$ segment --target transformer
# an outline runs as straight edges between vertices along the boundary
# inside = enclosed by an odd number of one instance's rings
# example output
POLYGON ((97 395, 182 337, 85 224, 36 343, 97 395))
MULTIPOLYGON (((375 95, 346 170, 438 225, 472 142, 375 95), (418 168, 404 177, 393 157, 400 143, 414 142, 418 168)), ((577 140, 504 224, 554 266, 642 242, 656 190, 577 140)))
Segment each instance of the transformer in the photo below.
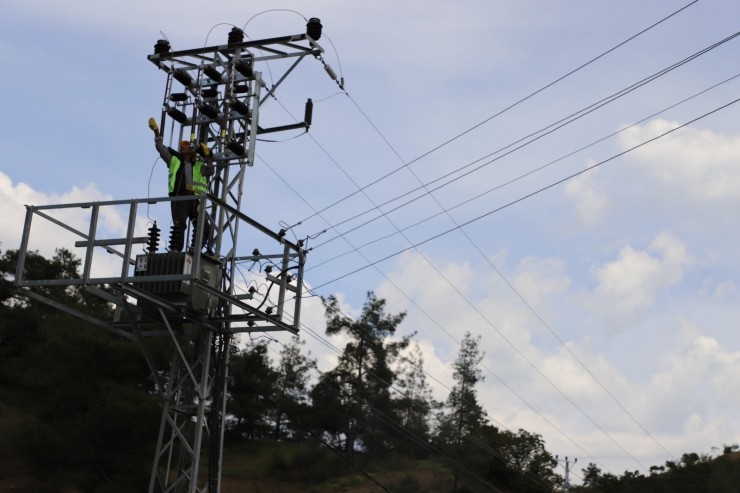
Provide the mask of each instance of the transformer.
MULTIPOLYGON (((193 272, 193 257, 190 253, 176 252, 165 253, 137 255, 135 261, 134 286, 175 304, 182 305, 190 310, 207 315, 212 313, 218 304, 218 299, 206 290, 198 288, 197 284, 201 283, 218 290, 222 277, 222 266, 217 260, 205 255, 201 255, 198 272, 193 272), (145 281, 146 277, 155 277, 156 280, 145 281)), ((149 311, 145 303, 142 307, 145 313, 149 311)))

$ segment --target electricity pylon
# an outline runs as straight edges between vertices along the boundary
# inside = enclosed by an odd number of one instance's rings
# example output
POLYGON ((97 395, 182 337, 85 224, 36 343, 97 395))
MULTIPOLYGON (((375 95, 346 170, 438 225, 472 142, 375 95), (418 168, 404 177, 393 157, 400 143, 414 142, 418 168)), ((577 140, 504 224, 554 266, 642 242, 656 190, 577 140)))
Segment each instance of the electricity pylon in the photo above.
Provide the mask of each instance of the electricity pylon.
POLYGON ((565 459, 560 459, 556 454, 556 461, 564 463, 565 470, 565 474, 563 487, 563 491, 566 493, 570 491, 570 469, 571 465, 577 463, 577 457, 571 462, 566 455, 565 459))
POLYGON ((139 344, 152 373, 153 385, 164 404, 149 488, 149 492, 220 492, 229 357, 233 337, 239 333, 274 331, 298 333, 305 258, 302 242, 287 241, 284 230, 274 232, 241 212, 245 170, 253 165, 258 134, 307 129, 311 126, 312 102, 307 100, 303 122, 263 128, 259 119, 261 105, 306 57, 318 59, 332 78, 342 85, 322 57, 320 20, 311 18, 304 33, 261 40, 244 40, 244 33, 236 27, 231 30, 226 44, 173 52, 168 40, 158 40, 148 59, 167 75, 160 124, 163 134, 169 130, 170 138, 208 146, 216 169, 207 194, 201 196, 153 198, 28 207, 16 274, 16 287, 27 297, 50 305, 139 344), (40 236, 48 236, 50 227, 81 250, 82 271, 80 279, 31 279, 26 275, 25 258, 40 236), (171 251, 159 252, 159 228, 138 218, 140 206, 146 206, 149 218, 153 209, 169 211, 172 204, 181 200, 200 201, 189 252, 171 251), (116 310, 112 320, 96 319, 46 297, 41 286, 78 286, 108 301, 116 310), (158 336, 172 343, 172 359, 162 366, 146 342, 158 336), (115 238, 102 238, 102 219, 115 217, 128 227, 115 238), (270 87, 263 79, 260 66, 269 61, 273 77, 282 59, 284 71, 270 87), (241 276, 239 265, 245 263, 260 266, 258 272, 249 272, 255 283, 241 276), (95 255, 102 251, 121 259, 121 266, 110 268, 110 256, 95 255), (248 233, 246 242, 238 240, 244 229, 248 233), (210 248, 202 255, 200 245, 210 248))

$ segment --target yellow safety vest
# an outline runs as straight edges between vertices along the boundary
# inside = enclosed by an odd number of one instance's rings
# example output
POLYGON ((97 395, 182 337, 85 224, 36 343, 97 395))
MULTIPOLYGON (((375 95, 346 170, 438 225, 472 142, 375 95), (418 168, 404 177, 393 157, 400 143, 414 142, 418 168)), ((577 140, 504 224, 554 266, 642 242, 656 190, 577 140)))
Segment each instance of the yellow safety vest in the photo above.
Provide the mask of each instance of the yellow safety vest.
MULTIPOLYGON (((205 162, 198 160, 193 164, 192 171, 193 174, 191 187, 186 185, 187 189, 193 191, 197 196, 207 192, 208 186, 208 178, 202 174, 202 168, 205 162)), ((179 157, 173 156, 171 159, 169 166, 169 192, 170 194, 174 193, 177 174, 181 164, 179 157)))

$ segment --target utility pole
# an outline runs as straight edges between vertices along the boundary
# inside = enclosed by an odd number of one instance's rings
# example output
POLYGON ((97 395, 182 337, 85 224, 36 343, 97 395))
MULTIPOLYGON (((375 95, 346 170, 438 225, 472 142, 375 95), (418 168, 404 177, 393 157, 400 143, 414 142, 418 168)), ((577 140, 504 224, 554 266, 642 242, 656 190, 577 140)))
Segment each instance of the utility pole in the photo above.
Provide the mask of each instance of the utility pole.
MULTIPOLYGON (((220 493, 229 358, 234 337, 240 333, 299 330, 305 256, 301 241, 294 243, 285 238, 286 231, 273 232, 242 212, 242 196, 246 170, 253 165, 258 134, 310 129, 313 104, 308 98, 302 122, 270 127, 260 125, 260 108, 304 58, 320 60, 329 76, 342 88, 343 83, 322 59, 323 49, 318 43, 322 28, 319 18, 307 21, 305 33, 246 42, 243 30, 233 27, 225 44, 175 51, 167 40, 158 40, 147 59, 167 75, 158 128, 176 142, 187 140, 197 148, 203 143, 211 152, 215 168, 207 193, 199 196, 153 198, 28 207, 16 274, 16 288, 26 298, 48 304, 139 345, 151 370, 152 380, 163 407, 149 487, 149 493, 220 493), (31 226, 46 220, 43 236, 54 226, 79 249, 83 272, 80 279, 27 279, 25 262, 41 232, 31 226), (191 251, 159 250, 159 229, 156 222, 147 229, 138 211, 143 204, 148 216, 168 215, 172 204, 182 200, 198 200, 198 218, 193 223, 191 251), (114 320, 97 319, 47 298, 35 287, 77 285, 115 306, 114 320), (103 238, 100 218, 112 213, 120 215, 126 229, 113 238, 103 238), (156 338, 167 340, 172 348, 172 360, 161 365, 147 342, 156 338), (260 265, 259 271, 250 273, 267 292, 246 286, 240 264, 260 265), (272 86, 264 81, 259 67, 270 61, 272 86), (110 253, 121 260, 120 267, 103 272, 110 265, 110 253), (208 244, 212 251, 201 253, 199 246, 208 244), (247 233, 245 242, 239 233, 247 233)), ((169 246, 181 241, 182 232, 172 231, 169 246)))
MULTIPOLYGON (((565 478, 563 491, 566 493, 570 491, 570 482, 569 478, 571 461, 570 462, 567 456, 563 459, 559 459, 556 454, 556 460, 560 463, 564 463, 565 471, 565 478)), ((577 462, 577 458, 573 458, 572 464, 575 464, 577 462)))

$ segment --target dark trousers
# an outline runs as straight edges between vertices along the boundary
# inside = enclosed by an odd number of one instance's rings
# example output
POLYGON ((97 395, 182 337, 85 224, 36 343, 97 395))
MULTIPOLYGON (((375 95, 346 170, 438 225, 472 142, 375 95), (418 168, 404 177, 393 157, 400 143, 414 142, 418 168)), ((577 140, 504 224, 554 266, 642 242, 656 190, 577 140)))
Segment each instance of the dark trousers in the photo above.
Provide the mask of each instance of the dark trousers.
MULTIPOLYGON (((171 201, 171 214, 173 223, 170 238, 170 243, 169 247, 170 251, 182 251, 184 247, 185 237, 185 233, 187 226, 187 220, 189 219, 193 226, 193 234, 191 243, 191 247, 195 250, 194 245, 196 239, 197 221, 198 217, 200 200, 193 200, 189 201, 171 201)), ((207 216, 204 226, 204 242, 208 247, 210 238, 210 226, 207 216)))

